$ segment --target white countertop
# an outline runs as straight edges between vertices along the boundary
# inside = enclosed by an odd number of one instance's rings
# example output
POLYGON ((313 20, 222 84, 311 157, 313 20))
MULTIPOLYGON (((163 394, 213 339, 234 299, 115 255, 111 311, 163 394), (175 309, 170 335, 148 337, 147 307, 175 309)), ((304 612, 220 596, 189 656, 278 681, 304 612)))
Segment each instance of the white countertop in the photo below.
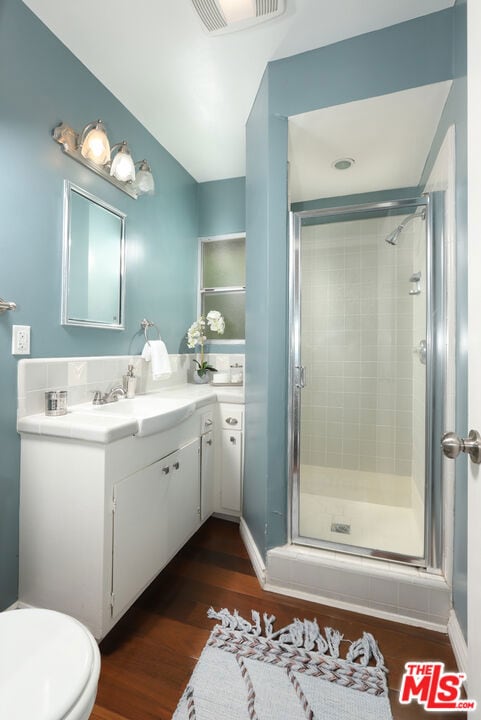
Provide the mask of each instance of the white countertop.
POLYGON ((216 402, 244 404, 244 387, 186 384, 169 387, 158 392, 135 396, 138 402, 120 399, 116 402, 96 407, 91 403, 70 406, 67 414, 62 416, 48 416, 42 413, 23 417, 17 420, 17 432, 68 438, 101 443, 107 443, 132 435, 150 435, 173 426, 190 416, 198 408, 216 402))

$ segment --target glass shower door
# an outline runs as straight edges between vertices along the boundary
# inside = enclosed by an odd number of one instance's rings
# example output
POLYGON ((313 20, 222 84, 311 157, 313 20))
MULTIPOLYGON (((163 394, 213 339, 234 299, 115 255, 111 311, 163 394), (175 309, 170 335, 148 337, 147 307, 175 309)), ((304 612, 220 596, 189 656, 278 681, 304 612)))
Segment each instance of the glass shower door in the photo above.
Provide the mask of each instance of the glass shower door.
POLYGON ((296 250, 296 316, 293 327, 298 386, 294 401, 297 431, 294 453, 293 541, 423 564, 427 532, 425 521, 429 487, 426 459, 428 327, 427 320, 430 305, 429 260, 429 204, 424 197, 418 201, 395 203, 388 209, 374 205, 349 211, 316 213, 300 222, 296 250))

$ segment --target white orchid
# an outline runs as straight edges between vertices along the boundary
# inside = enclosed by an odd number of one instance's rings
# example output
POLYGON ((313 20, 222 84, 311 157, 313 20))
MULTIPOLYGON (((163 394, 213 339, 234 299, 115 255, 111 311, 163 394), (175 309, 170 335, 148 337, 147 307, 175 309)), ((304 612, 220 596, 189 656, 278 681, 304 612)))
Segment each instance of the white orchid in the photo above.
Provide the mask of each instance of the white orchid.
POLYGON ((200 344, 200 349, 201 361, 193 360, 198 366, 197 372, 201 376, 205 375, 207 371, 216 372, 218 371, 208 364, 204 359, 204 343, 208 340, 205 334, 206 324, 211 331, 219 334, 223 334, 225 329, 225 322, 221 312, 212 309, 205 318, 201 315, 190 327, 187 332, 187 346, 192 349, 200 344))
POLYGON ((211 330, 220 334, 223 334, 225 329, 225 322, 223 317, 219 311, 213 310, 207 314, 206 320, 211 330))

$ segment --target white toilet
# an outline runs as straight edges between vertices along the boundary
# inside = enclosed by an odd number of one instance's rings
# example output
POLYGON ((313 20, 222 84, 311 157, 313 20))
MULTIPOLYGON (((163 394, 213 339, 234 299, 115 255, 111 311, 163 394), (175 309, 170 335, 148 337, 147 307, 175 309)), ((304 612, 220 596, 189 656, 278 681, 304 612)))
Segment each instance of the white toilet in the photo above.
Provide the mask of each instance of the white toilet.
POLYGON ((45 609, 27 608, 0 613, 0 718, 7 720, 88 720, 95 700, 100 670, 100 654, 97 644, 89 631, 75 619, 60 613, 45 609))

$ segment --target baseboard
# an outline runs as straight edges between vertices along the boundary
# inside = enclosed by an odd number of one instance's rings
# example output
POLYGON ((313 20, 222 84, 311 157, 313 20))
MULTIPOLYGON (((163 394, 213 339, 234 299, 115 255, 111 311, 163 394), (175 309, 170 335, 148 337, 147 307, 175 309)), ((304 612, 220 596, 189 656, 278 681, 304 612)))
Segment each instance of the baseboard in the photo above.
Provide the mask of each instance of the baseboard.
POLYGON ((230 514, 214 512, 212 516, 213 517, 235 523, 239 524, 240 520, 240 519, 239 515, 230 515, 230 514))
POLYGON ((264 588, 266 580, 266 566, 249 529, 243 517, 240 517, 240 533, 256 575, 261 586, 264 588))
POLYGON ((5 608, 2 612, 10 611, 12 610, 19 609, 21 606, 18 600, 8 607, 5 608))
POLYGON ((454 610, 451 611, 448 623, 448 633, 459 671, 467 674, 468 660, 468 655, 467 644, 460 625, 454 610))
POLYGON ((30 608, 34 606, 32 606, 26 603, 17 600, 10 606, 4 609, 2 612, 20 609, 30 608))

